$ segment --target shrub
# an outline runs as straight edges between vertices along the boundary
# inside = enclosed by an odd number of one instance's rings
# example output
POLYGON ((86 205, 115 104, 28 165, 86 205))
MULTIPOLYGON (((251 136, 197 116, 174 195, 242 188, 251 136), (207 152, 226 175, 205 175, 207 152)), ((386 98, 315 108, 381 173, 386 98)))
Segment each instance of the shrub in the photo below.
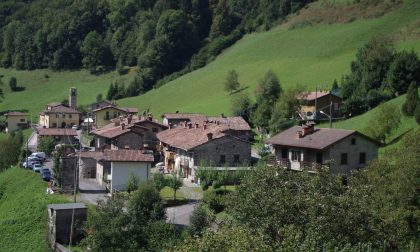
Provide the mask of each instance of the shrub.
POLYGON ((191 235, 201 235, 204 229, 210 225, 214 218, 213 214, 207 206, 203 204, 198 204, 200 205, 196 206, 190 217, 190 227, 189 231, 191 235))
POLYGON ((129 193, 138 189, 139 184, 139 180, 137 176, 133 173, 130 173, 127 182, 125 190, 129 193))
POLYGON ((219 180, 215 180, 214 182, 213 180, 212 187, 213 189, 217 189, 221 187, 222 186, 222 182, 219 180))
POLYGON ((216 190, 206 191, 203 196, 203 202, 207 204, 210 209, 216 213, 218 213, 224 210, 226 205, 226 198, 225 196, 230 193, 230 191, 225 189, 214 189, 216 190))
POLYGON ((420 124, 420 100, 417 104, 414 114, 416 122, 418 123, 416 124, 420 124))

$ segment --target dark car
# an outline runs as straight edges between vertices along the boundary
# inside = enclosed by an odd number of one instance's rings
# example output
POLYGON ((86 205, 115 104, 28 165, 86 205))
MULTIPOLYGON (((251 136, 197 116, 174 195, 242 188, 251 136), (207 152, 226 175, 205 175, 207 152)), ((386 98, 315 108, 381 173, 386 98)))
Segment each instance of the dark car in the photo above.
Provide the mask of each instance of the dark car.
POLYGON ((50 181, 52 177, 50 171, 48 171, 50 170, 46 171, 42 173, 41 174, 43 180, 46 181, 50 181))
POLYGON ((48 168, 44 167, 43 167, 40 172, 41 176, 43 176, 41 175, 45 172, 50 172, 50 170, 48 168))

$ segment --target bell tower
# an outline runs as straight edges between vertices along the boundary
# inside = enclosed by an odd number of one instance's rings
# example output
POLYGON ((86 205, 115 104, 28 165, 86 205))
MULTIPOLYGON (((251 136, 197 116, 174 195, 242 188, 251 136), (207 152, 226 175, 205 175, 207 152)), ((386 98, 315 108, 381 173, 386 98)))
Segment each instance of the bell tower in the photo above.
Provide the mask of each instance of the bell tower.
POLYGON ((77 89, 75 87, 71 87, 69 91, 69 107, 75 110, 77 110, 77 89))

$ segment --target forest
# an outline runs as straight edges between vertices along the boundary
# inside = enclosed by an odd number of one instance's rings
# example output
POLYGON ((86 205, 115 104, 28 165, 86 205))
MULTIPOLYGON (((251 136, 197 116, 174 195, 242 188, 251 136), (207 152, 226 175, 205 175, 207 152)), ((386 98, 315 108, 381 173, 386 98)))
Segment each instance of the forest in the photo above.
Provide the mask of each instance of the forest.
POLYGON ((84 1, 64 0, 51 1, 44 0, 1 1, 0 6, 0 66, 6 68, 11 67, 21 70, 48 68, 59 70, 86 68, 96 75, 114 69, 123 74, 127 66, 139 66, 138 76, 127 88, 126 96, 135 96, 185 73, 203 66, 214 59, 221 51, 231 45, 245 34, 255 31, 269 29, 288 14, 296 11, 311 0, 266 0, 260 1, 238 0, 93 0, 84 1))

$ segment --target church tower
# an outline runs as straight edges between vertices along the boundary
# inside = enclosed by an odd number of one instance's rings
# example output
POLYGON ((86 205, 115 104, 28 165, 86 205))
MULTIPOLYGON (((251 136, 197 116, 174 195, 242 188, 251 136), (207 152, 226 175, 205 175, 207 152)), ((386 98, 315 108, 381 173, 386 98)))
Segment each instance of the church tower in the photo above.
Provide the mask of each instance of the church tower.
POLYGON ((69 107, 75 110, 77 110, 77 89, 75 87, 71 87, 69 93, 69 107))

